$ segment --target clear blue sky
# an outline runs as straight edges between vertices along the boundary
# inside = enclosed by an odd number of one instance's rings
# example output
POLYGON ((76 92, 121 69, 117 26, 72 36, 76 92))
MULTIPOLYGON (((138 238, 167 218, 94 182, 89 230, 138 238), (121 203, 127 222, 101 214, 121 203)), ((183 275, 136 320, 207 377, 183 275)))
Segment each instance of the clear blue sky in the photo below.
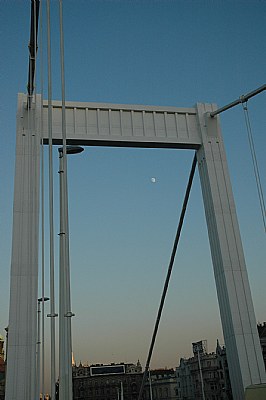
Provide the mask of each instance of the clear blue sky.
MULTIPOLYGON (((101 148, 92 147, 77 157, 69 158, 69 170, 72 290, 72 308, 76 316, 73 320, 73 347, 75 359, 90 363, 101 362, 138 361, 145 362, 168 263, 193 154, 189 151, 101 148)), ((266 59, 265 49, 266 19, 266 1, 248 1, 116 0, 65 1, 64 6, 66 100, 191 107, 197 102, 213 102, 221 106, 258 87, 265 83, 266 59)), ((187 214, 152 362, 152 367, 177 366, 180 357, 191 355, 191 341, 207 339, 209 350, 214 351, 216 339, 223 340, 199 180, 196 174, 187 214)), ((0 80, 1 84, 0 127, 2 142, 0 149, 0 181, 1 185, 0 208, 1 250, 0 334, 8 324, 9 281, 12 223, 13 179, 14 173, 17 93, 26 91, 28 64, 30 1, 1 0, 0 6, 1 60, 0 80)), ((265 238, 242 109, 238 107, 221 115, 221 121, 257 320, 266 321, 265 302, 265 238)), ((264 192, 266 187, 265 164, 266 136, 266 92, 248 102, 264 192)), ((52 1, 53 83, 53 99, 60 99, 58 1, 52 1)), ((57 211, 58 197, 57 154, 55 150, 55 203, 57 211)), ((45 95, 47 91, 46 64, 45 66, 45 95)), ((56 233, 60 230, 56 216, 56 233)))

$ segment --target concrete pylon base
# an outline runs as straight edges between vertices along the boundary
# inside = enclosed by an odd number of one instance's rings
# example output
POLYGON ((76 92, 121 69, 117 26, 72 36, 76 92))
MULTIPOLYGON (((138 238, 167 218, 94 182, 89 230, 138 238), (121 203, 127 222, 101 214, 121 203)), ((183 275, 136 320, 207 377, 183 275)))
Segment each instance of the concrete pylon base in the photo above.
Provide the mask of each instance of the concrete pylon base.
POLYGON ((265 400, 266 398, 266 384, 260 384, 256 385, 251 385, 246 388, 245 393, 245 400, 265 400))

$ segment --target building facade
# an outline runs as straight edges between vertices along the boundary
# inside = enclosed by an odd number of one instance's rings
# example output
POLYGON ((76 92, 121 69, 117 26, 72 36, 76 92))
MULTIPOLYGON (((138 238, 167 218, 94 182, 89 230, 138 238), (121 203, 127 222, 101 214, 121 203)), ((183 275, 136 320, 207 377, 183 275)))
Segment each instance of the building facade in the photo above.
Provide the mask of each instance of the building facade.
POLYGON ((0 400, 4 400, 5 394, 5 367, 4 350, 4 340, 2 336, 0 336, 0 400))
POLYGON ((90 365, 82 365, 81 362, 78 366, 73 365, 72 369, 73 379, 73 400, 137 400, 141 385, 143 374, 141 365, 138 360, 137 364, 132 364, 126 363, 103 365, 104 364, 90 365))
MULTIPOLYGON (((217 339, 216 351, 211 353, 207 353, 207 345, 206 341, 201 341, 193 344, 193 356, 189 358, 181 358, 179 365, 175 371, 172 369, 161 369, 151 370, 148 375, 143 391, 142 400, 233 400, 225 347, 220 345, 217 339)), ((73 400, 137 400, 142 382, 143 374, 141 365, 138 360, 137 364, 126 363, 102 365, 104 364, 86 365, 81 363, 77 365, 73 363, 72 369, 73 383, 73 400)), ((266 322, 257 325, 258 329, 265 366, 266 366, 266 322)), ((58 384, 57 386, 57 399, 58 397, 58 384)))
POLYGON ((180 363, 176 370, 177 380, 177 388, 178 400, 200 400, 205 398, 205 400, 232 400, 232 394, 226 355, 225 347, 221 347, 217 340, 216 352, 208 353, 202 341, 193 344, 193 357, 187 359, 181 358, 180 363))
POLYGON ((177 387, 176 374, 174 369, 170 369, 164 368, 166 369, 158 369, 149 371, 147 382, 145 384, 144 392, 143 394, 144 400, 178 400, 177 393, 177 387))
POLYGON ((260 338, 260 342, 262 350, 263 357, 265 368, 266 370, 266 322, 260 323, 257 325, 259 337, 260 338))

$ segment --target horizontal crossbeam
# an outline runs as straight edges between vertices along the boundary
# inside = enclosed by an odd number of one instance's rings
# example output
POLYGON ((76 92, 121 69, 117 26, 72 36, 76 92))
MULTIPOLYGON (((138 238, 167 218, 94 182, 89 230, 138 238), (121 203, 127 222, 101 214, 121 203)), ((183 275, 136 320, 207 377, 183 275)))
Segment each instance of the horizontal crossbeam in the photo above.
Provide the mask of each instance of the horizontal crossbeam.
MULTIPOLYGON (((197 120, 197 113, 195 108, 187 108, 165 107, 95 103, 66 102, 66 120, 67 140, 68 144, 84 144, 101 146, 144 147, 179 148, 198 149, 201 144, 201 139, 198 133, 197 120)), ((52 106, 52 126, 53 144, 62 144, 62 111, 61 102, 57 101, 53 101, 52 106)), ((43 135, 44 143, 48 143, 48 103, 44 100, 43 111, 43 135)))

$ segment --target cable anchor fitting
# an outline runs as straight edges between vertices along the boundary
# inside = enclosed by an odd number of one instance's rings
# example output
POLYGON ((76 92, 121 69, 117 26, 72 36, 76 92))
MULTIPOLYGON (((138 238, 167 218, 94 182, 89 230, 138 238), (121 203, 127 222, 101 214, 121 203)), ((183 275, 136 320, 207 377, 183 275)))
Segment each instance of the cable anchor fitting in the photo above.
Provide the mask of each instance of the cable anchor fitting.
POLYGON ((70 318, 76 315, 70 311, 65 314, 64 315, 65 317, 69 317, 70 318))
POLYGON ((58 317, 58 314, 56 313, 52 313, 54 314, 47 314, 47 317, 54 318, 54 317, 58 317))

